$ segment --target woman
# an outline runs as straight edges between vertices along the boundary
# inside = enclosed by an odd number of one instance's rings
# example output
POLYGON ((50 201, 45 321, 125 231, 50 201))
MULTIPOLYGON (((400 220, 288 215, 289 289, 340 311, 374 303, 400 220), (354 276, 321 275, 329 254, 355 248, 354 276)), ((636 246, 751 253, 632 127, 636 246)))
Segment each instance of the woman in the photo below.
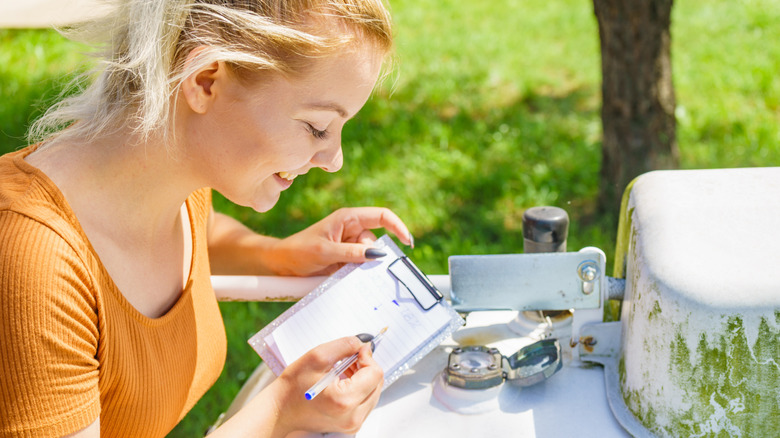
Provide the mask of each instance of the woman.
MULTIPOLYGON (((305 275, 331 272, 344 262, 361 262, 373 256, 371 228, 385 227, 409 245, 411 237, 403 222, 387 209, 367 208, 340 210, 302 232, 282 240, 257 235, 234 220, 211 211, 211 187, 236 203, 262 211, 270 209, 296 176, 316 167, 335 173, 342 165, 341 128, 366 103, 391 45, 390 18, 380 0, 138 0, 120 3, 101 29, 109 34, 109 54, 100 75, 84 92, 55 106, 33 128, 45 138, 40 144, 0 158, 0 345, 3 367, 0 376, 0 436, 165 436, 220 375, 226 348, 225 333, 208 275, 222 273, 305 275)), ((378 399, 383 377, 367 346, 355 338, 343 338, 316 348, 295 363, 212 436, 283 436, 292 431, 356 431, 378 399), (361 358, 349 377, 334 384, 313 401, 304 400, 303 393, 340 358, 359 352, 361 358)))

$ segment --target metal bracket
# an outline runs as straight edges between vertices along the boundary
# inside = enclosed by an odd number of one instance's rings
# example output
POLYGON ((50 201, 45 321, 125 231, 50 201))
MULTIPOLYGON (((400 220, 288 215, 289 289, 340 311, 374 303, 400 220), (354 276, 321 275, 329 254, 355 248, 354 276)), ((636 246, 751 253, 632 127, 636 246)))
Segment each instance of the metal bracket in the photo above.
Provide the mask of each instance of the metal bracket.
POLYGON ((620 352, 621 332, 621 321, 616 322, 583 324, 579 332, 579 339, 578 346, 580 359, 583 361, 590 361, 602 363, 596 358, 614 358, 618 356, 620 352))
POLYGON ((599 363, 604 366, 606 395, 612 413, 624 429, 635 438, 653 438, 654 436, 633 414, 626 405, 621 392, 618 365, 621 349, 622 324, 619 320, 615 322, 584 324, 580 331, 580 340, 578 345, 580 361, 599 363))
POLYGON ((604 284, 604 276, 606 260, 602 252, 596 248, 587 248, 579 252, 495 255, 449 256, 449 267, 451 283, 450 297, 454 308, 462 312, 482 310, 548 310, 597 309, 601 307, 604 284))

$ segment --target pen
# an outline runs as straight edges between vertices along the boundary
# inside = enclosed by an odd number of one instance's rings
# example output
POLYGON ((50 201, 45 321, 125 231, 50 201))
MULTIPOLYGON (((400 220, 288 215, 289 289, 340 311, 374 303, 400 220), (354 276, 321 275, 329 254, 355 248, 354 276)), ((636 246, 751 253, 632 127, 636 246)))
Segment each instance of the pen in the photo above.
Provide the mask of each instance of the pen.
MULTIPOLYGON (((333 368, 307 391, 306 391, 305 396, 306 400, 311 400, 315 397, 334 380, 337 378, 356 362, 358 357, 358 352, 349 357, 341 360, 334 364, 333 368)), ((376 347, 386 331, 389 328, 386 326, 375 336, 370 340, 372 344, 372 351, 376 347)))

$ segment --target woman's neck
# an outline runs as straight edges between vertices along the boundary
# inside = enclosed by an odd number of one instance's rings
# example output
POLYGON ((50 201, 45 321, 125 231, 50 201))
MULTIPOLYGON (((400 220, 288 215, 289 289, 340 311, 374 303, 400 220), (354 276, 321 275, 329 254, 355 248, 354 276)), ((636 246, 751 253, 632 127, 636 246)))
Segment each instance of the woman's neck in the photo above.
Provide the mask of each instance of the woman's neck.
POLYGON ((190 193, 199 187, 187 170, 185 160, 177 159, 175 151, 169 151, 161 141, 138 142, 136 136, 122 131, 112 135, 81 143, 69 139, 55 140, 51 145, 28 156, 26 161, 42 170, 59 187, 84 228, 103 234, 132 245, 153 243, 169 235, 179 222, 181 205, 190 193))

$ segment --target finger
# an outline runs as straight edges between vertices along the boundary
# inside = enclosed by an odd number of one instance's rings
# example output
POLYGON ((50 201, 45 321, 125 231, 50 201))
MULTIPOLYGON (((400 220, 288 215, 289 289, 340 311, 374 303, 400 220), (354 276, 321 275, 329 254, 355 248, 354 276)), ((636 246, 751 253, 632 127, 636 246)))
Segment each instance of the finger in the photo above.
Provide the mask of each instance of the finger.
POLYGON ((313 272, 306 275, 313 276, 328 276, 334 273, 346 264, 344 263, 334 263, 318 271, 313 272))
POLYGON ((361 234, 363 230, 368 229, 384 228, 399 238, 405 245, 411 245, 413 241, 411 234, 403 221, 397 215, 387 208, 377 207, 361 207, 350 209, 349 213, 356 222, 350 228, 349 224, 345 234, 357 235, 361 234))
POLYGON ((347 433, 357 433, 368 416, 377 404, 381 395, 381 389, 382 385, 380 384, 369 394, 355 406, 352 416, 353 416, 353 427, 344 431, 347 433))
MULTIPOLYGON (((358 334, 357 338, 366 343, 358 352, 358 360, 343 373, 346 378, 352 377, 362 366, 372 365, 370 362, 361 361, 361 357, 366 355, 365 351, 366 347, 369 351, 369 355, 372 354, 370 346, 370 340, 366 341, 360 338, 362 336, 358 334)), ((366 335, 365 333, 361 335, 366 335)))
POLYGON ((378 363, 373 359, 373 352, 371 348, 371 342, 369 341, 364 343, 361 347, 358 352, 358 359, 357 363, 359 367, 368 366, 372 366, 378 363))
POLYGON ((362 424, 366 417, 367 417, 377 404, 381 395, 382 388, 385 380, 381 380, 371 393, 368 394, 359 404, 356 410, 356 415, 358 415, 361 420, 360 423, 362 424))
POLYGON ((383 372, 381 367, 376 362, 371 359, 363 363, 351 377, 339 381, 337 385, 339 391, 345 394, 350 394, 354 401, 362 401, 367 399, 383 382, 383 372))
POLYGON ((386 250, 374 248, 373 244, 351 243, 341 243, 331 242, 326 249, 322 254, 324 259, 325 255, 329 260, 336 261, 343 263, 362 263, 369 260, 373 260, 388 255, 386 250))
POLYGON ((376 404, 381 394, 382 388, 384 383, 383 379, 376 388, 362 400, 360 404, 368 406, 369 412, 376 404))
POLYGON ((310 363, 315 370, 327 371, 337 362, 358 352, 364 343, 354 336, 350 336, 337 339, 320 345, 314 348, 300 358, 295 362, 310 363))
POLYGON ((357 242, 366 245, 372 245, 377 239, 377 238, 373 232, 369 230, 363 230, 360 234, 357 239, 357 242))

